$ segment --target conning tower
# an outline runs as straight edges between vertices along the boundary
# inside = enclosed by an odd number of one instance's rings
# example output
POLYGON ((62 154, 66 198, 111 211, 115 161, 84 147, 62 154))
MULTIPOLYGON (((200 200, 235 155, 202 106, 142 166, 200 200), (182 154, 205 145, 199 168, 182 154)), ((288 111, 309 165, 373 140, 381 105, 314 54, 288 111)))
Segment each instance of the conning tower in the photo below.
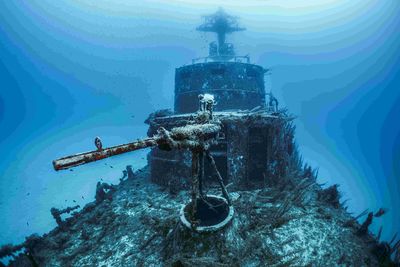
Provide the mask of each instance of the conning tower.
POLYGON ((244 109, 249 109, 259 106, 265 105, 264 74, 268 71, 261 66, 253 64, 251 64, 249 56, 236 56, 233 44, 226 42, 226 35, 246 29, 238 26, 238 18, 229 15, 220 8, 216 13, 204 17, 204 23, 197 27, 197 31, 217 33, 217 42, 214 41, 209 44, 209 55, 205 57, 193 59, 191 64, 176 69, 175 78, 175 113, 188 113, 197 111, 198 95, 206 93, 213 94, 217 102, 216 111, 244 109))

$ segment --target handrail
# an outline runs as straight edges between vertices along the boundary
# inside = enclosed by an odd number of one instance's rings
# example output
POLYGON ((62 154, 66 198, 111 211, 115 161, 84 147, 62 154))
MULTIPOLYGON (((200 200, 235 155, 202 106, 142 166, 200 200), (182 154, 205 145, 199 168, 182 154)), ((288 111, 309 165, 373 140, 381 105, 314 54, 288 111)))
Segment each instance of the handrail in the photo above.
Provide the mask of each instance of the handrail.
POLYGON ((210 57, 210 56, 205 57, 201 57, 192 59, 192 64, 198 63, 217 62, 221 61, 230 62, 242 62, 242 60, 245 60, 245 63, 250 63, 250 58, 247 54, 246 56, 214 56, 210 57))

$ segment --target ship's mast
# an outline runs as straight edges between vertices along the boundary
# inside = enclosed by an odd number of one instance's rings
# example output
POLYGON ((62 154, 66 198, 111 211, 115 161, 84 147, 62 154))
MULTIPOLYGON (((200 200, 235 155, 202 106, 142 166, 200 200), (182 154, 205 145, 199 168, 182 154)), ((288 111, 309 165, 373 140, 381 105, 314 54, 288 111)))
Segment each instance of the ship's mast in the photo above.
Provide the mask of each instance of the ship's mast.
POLYGON ((210 43, 210 54, 209 56, 215 59, 226 59, 228 60, 235 55, 233 48, 233 45, 225 42, 226 34, 232 33, 238 31, 242 31, 246 29, 239 26, 237 17, 229 15, 220 7, 217 12, 211 15, 203 16, 205 21, 205 22, 195 29, 195 30, 206 32, 213 32, 217 34, 218 40, 218 47, 214 42, 210 43))

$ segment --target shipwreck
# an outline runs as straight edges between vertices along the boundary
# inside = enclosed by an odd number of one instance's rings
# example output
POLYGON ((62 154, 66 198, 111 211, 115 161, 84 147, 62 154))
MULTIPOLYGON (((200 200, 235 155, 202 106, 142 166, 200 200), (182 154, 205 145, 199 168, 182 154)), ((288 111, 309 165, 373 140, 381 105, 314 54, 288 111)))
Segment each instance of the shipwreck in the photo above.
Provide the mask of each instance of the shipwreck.
POLYGON ((27 237, 24 243, 17 245, 4 245, 0 250, 0 257, 12 257, 8 266, 380 266, 400 266, 400 244, 395 235, 390 242, 381 241, 379 232, 375 237, 367 228, 386 212, 383 208, 375 213, 366 211, 355 217, 348 213, 336 185, 323 189, 317 182, 317 171, 304 163, 295 143, 293 117, 286 108, 280 107, 276 98, 265 90, 265 76, 270 70, 250 62, 249 56, 236 56, 233 44, 226 42, 226 35, 245 30, 238 22, 238 18, 220 10, 206 17, 197 30, 216 34, 218 41, 209 43, 209 56, 193 59, 191 64, 177 68, 175 74, 175 102, 173 110, 160 110, 150 114, 146 122, 149 126, 147 138, 104 149, 100 137, 95 139, 95 150, 58 159, 53 162, 55 170, 62 170, 135 150, 150 147, 147 166, 135 172, 128 165, 119 185, 97 184, 95 201, 81 208, 77 206, 61 210, 53 208, 51 213, 59 226, 43 236, 34 235, 27 237), (71 213, 65 220, 60 217, 63 213, 71 213))

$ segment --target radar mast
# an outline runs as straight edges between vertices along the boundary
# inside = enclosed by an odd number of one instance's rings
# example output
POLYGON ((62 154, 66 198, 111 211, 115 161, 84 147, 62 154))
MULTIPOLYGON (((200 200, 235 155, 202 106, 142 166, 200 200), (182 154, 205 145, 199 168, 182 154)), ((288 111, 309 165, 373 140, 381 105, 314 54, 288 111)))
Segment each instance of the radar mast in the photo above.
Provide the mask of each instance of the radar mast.
POLYGON ((203 16, 205 22, 195 29, 204 32, 213 32, 217 34, 218 44, 215 42, 211 42, 209 45, 209 57, 215 60, 221 60, 223 61, 232 59, 235 55, 233 44, 225 42, 226 35, 234 32, 241 31, 245 30, 245 28, 239 26, 238 21, 238 17, 229 15, 220 7, 217 12, 211 15, 203 16))

